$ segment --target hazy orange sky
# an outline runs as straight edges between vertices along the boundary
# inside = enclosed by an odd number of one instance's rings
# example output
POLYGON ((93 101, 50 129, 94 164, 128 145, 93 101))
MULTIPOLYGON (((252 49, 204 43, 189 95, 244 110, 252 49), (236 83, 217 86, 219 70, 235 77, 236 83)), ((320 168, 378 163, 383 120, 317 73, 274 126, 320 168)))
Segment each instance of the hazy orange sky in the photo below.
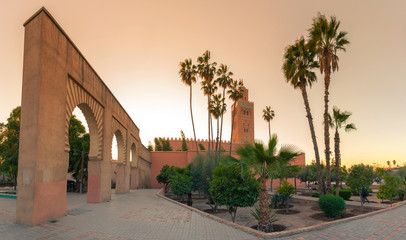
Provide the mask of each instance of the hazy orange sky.
MULTIPOLYGON (((228 64, 236 79, 242 78, 255 105, 255 138, 266 141, 268 137, 267 123, 262 119, 262 109, 268 104, 275 110, 276 116, 271 123, 272 132, 277 134, 281 143, 295 144, 306 153, 307 163, 314 159, 314 153, 302 98, 299 91, 286 84, 281 71, 284 49, 302 35, 305 35, 318 11, 329 16, 333 14, 341 21, 341 30, 347 31, 350 42, 346 53, 340 53, 339 71, 333 74, 330 89, 330 105, 353 112, 351 119, 359 130, 341 134, 342 140, 341 148, 343 164, 374 163, 386 164, 387 160, 395 160, 400 164, 406 163, 406 83, 403 71, 406 66, 406 1, 401 0, 389 1, 372 0, 354 1, 213 1, 166 1, 104 1, 100 0, 78 1, 0 0, 0 87, 0 122, 5 122, 11 110, 21 103, 21 94, 24 30, 23 23, 41 7, 45 6, 63 28, 130 115, 139 128, 142 141, 145 146, 156 137, 180 137, 180 130, 184 131, 187 137, 193 137, 189 109, 189 89, 181 83, 178 73, 180 61, 190 57, 195 61, 205 50, 210 49, 214 62, 228 64)), ((318 73, 318 83, 309 91, 310 105, 314 119, 320 152, 324 151, 322 122, 323 104, 323 77, 318 73)), ((197 138, 207 138, 206 99, 200 90, 200 84, 195 84, 193 103, 197 138)), ((224 120, 224 135, 228 138, 230 131, 230 110, 224 120)))

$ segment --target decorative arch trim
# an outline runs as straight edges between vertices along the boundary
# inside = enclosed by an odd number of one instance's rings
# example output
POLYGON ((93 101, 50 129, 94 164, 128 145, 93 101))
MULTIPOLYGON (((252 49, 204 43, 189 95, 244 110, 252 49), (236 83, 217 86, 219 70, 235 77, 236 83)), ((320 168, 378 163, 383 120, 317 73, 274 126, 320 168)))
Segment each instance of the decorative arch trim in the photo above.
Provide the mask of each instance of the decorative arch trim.
POLYGON ((70 118, 75 107, 85 103, 91 111, 97 126, 97 159, 100 160, 102 159, 103 130, 103 119, 104 107, 80 86, 70 77, 68 77, 67 86, 67 100, 66 109, 65 132, 65 151, 70 151, 69 138, 69 130, 70 118))
MULTIPOLYGON (((112 133, 111 144, 113 139, 114 135, 116 135, 116 140, 117 140, 119 156, 118 157, 118 163, 121 163, 126 164, 128 160, 127 155, 127 130, 113 115, 112 122, 112 133), (116 134, 118 131, 121 135, 116 134), (117 139, 121 137, 121 140, 117 139), (123 141, 120 144, 119 141, 123 141)), ((111 149, 112 145, 110 148, 110 152, 111 150, 111 149)))

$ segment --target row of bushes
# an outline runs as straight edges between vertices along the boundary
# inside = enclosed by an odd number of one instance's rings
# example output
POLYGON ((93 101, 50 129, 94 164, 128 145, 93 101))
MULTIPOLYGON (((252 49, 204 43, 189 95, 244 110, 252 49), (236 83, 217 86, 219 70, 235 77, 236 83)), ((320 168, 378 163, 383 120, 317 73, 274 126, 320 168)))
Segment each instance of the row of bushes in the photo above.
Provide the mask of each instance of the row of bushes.
MULTIPOLYGON (((349 189, 340 189, 339 192, 339 196, 345 200, 350 200, 350 199, 352 195, 352 191, 349 189)), ((312 192, 312 197, 319 198, 320 196, 321 195, 317 192, 313 193, 312 192)))

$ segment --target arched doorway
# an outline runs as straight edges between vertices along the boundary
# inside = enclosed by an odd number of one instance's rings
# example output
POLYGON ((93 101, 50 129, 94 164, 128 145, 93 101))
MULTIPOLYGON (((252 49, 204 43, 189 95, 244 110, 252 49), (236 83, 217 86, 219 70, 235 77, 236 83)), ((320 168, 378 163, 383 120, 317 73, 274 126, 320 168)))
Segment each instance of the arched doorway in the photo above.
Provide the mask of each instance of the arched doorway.
MULTIPOLYGON (((85 103, 82 103, 75 107, 70 118, 70 121, 68 133, 69 141, 69 162, 67 174, 67 201, 69 206, 69 201, 75 202, 82 198, 77 194, 87 193, 89 188, 88 181, 88 164, 89 158, 97 158, 98 135, 97 124, 93 113, 89 106, 85 103)), ((90 186, 91 188, 95 186, 90 186)))
POLYGON ((130 189, 135 189, 138 187, 137 176, 138 160, 135 143, 132 143, 130 151, 130 189))

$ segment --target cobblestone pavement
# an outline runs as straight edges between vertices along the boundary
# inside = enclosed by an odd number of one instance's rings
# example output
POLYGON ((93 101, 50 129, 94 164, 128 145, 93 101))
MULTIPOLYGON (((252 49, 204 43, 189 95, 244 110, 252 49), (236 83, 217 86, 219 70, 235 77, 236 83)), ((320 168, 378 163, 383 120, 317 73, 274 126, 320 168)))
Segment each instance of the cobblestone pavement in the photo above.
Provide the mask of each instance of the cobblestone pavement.
MULTIPOLYGON (((113 194, 110 202, 91 204, 85 203, 85 195, 73 194, 68 194, 68 215, 57 219, 55 223, 50 222, 34 227, 20 225, 15 223, 15 199, 0 198, 0 239, 68 239, 85 240, 106 239, 121 240, 140 239, 144 240, 177 239, 257 239, 257 237, 206 217, 163 199, 155 195, 157 190, 135 190, 127 194, 119 195, 113 194)), ((333 225, 320 229, 294 235, 276 238, 275 239, 386 239, 406 239, 406 205, 382 213, 359 219, 333 225)))
POLYGON ((103 239, 126 240, 135 239, 143 240, 174 239, 256 239, 256 237, 247 233, 191 211, 154 195, 158 190, 135 190, 127 194, 120 195, 112 194, 112 201, 94 204, 85 204, 85 195, 68 194, 68 215, 60 218, 54 223, 50 222, 33 227, 16 224, 15 219, 16 200, 0 198, 0 239, 64 239, 87 240, 103 239))
POLYGON ((370 216, 346 222, 341 223, 317 230, 279 238, 275 239, 282 239, 286 240, 291 239, 309 240, 324 239, 365 239, 370 240, 375 239, 390 240, 388 239, 405 240, 406 238, 406 205, 399 206, 400 207, 370 216))

